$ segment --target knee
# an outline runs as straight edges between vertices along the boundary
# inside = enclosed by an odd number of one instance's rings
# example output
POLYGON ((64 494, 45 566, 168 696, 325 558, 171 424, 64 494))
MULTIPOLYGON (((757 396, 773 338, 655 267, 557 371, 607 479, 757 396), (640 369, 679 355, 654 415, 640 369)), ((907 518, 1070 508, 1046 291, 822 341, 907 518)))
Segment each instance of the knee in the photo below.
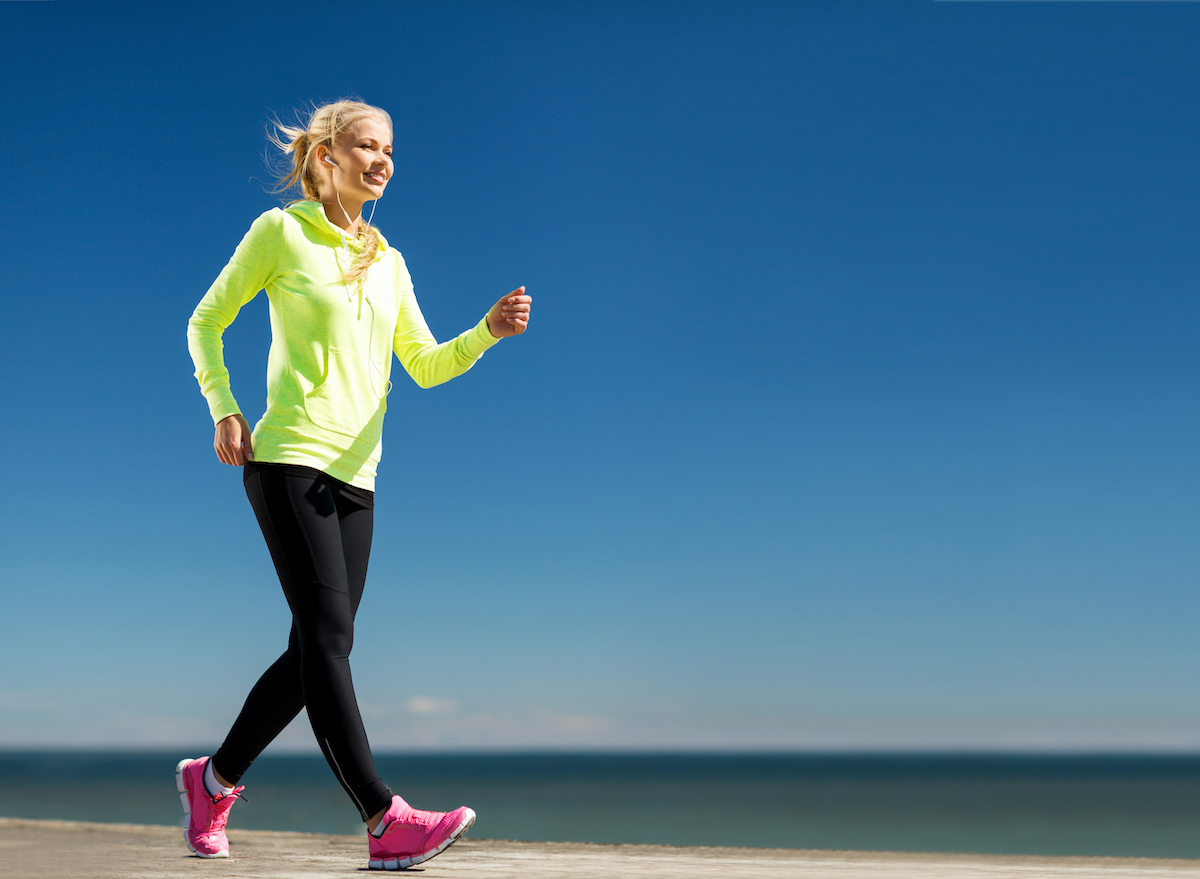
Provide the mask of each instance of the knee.
POLYGON ((318 620, 300 634, 299 641, 301 652, 306 658, 313 655, 334 658, 349 657, 353 644, 353 620, 341 621, 324 618, 318 620))

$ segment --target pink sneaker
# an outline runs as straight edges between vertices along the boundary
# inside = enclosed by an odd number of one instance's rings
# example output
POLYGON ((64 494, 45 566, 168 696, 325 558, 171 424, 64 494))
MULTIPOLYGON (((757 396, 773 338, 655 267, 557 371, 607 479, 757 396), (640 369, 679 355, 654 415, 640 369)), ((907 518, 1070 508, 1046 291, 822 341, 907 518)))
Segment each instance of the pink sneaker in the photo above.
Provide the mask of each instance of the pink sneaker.
POLYGON ((204 784, 204 773, 210 757, 180 760, 176 768, 176 783, 185 812, 185 840, 190 850, 202 858, 220 858, 229 856, 229 846, 225 831, 229 810, 245 787, 239 785, 231 795, 214 797, 208 794, 204 784))
POLYGON ((388 825, 379 839, 368 833, 369 851, 368 869, 398 870, 417 865, 439 854, 461 837, 476 819, 476 813, 465 806, 448 813, 413 810, 400 796, 396 795, 382 820, 388 825))

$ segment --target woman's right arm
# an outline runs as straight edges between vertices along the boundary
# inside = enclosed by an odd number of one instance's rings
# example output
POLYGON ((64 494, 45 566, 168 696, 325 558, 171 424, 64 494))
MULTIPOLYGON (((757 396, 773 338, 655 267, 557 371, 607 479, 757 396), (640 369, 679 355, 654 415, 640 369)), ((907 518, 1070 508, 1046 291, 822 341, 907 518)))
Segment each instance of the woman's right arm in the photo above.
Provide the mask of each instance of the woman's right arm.
POLYGON ((195 376, 206 399, 216 428, 214 447, 220 460, 228 464, 243 464, 251 455, 249 428, 231 391, 229 375, 223 359, 223 332, 233 322, 242 306, 253 299, 270 281, 276 272, 282 243, 283 211, 273 210, 259 217, 238 246, 233 256, 197 306, 188 323, 188 345, 195 367, 195 376))

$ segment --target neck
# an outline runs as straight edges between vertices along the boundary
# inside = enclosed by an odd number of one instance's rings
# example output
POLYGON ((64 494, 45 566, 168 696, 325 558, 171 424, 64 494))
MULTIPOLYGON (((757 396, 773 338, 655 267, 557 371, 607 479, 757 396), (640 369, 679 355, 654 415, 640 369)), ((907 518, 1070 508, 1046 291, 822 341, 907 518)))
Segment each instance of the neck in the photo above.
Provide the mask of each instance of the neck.
POLYGON ((349 203, 343 198, 340 205, 336 198, 331 201, 321 200, 327 218, 333 225, 353 235, 357 234, 362 224, 361 214, 362 204, 349 203))

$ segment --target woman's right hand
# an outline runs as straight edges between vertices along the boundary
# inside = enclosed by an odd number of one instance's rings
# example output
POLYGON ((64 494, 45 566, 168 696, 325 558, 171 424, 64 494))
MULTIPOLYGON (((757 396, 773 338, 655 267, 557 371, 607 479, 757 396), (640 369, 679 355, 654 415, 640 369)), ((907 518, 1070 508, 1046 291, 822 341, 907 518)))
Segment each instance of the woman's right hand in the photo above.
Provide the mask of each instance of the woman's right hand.
POLYGON ((214 448, 220 461, 229 465, 241 466, 253 459, 251 440, 251 432, 247 422, 241 414, 235 414, 226 417, 217 423, 215 429, 214 448))

